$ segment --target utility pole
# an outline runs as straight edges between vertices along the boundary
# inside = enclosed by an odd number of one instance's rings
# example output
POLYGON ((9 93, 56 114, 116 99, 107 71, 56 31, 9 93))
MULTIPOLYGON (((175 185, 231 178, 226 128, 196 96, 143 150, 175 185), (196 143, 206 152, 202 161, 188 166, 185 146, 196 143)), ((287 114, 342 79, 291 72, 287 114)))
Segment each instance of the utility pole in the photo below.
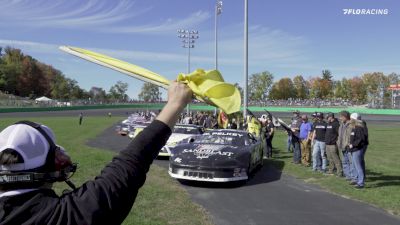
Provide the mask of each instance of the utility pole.
POLYGON ((216 1, 215 10, 215 69, 218 70, 218 14, 219 16, 222 12, 222 4, 223 6, 222 0, 218 0, 216 1))
POLYGON ((244 0, 244 99, 243 112, 244 118, 247 118, 248 97, 248 0, 244 0))
MULTIPOLYGON (((218 70, 218 17, 222 12, 222 4, 223 6, 222 0, 216 0, 215 9, 215 70, 218 70)), ((217 107, 215 107, 214 110, 214 115, 217 115, 217 107)))

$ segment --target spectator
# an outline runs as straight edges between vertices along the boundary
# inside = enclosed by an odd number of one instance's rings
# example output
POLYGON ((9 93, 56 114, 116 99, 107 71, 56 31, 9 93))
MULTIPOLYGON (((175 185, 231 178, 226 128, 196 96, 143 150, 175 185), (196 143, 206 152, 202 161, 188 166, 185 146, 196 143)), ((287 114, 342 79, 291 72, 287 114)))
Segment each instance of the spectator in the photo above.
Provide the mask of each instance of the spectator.
POLYGON ((351 161, 352 161, 351 157, 351 153, 349 152, 350 138, 352 130, 352 128, 350 125, 350 113, 347 111, 343 111, 339 113, 341 122, 339 128, 337 144, 338 148, 342 153, 342 162, 343 174, 348 181, 355 180, 355 172, 353 169, 351 161))
POLYGON ((192 115, 186 115, 186 116, 183 121, 184 124, 193 124, 193 120, 191 116, 192 115))
POLYGON ((79 125, 81 125, 83 120, 83 115, 82 111, 79 115, 79 125))
POLYGON ((317 120, 313 125, 313 133, 312 138, 313 148, 312 155, 313 161, 313 165, 312 169, 313 171, 317 171, 326 172, 327 161, 326 156, 325 147, 326 149, 325 141, 325 137, 326 129, 327 125, 323 117, 323 113, 318 112, 316 116, 317 120), (322 165, 318 163, 322 160, 322 165))
POLYGON ((267 150, 266 154, 267 158, 272 158, 272 148, 273 150, 272 142, 274 135, 275 130, 273 122, 271 117, 269 117, 267 118, 266 131, 266 150, 267 150))
POLYGON ((304 166, 309 167, 311 162, 311 156, 310 143, 312 132, 312 126, 310 122, 308 122, 308 118, 307 115, 302 115, 302 123, 300 127, 300 136, 301 150, 301 161, 304 166))
POLYGON ((237 123, 235 118, 233 118, 231 124, 230 128, 233 129, 237 129, 238 128, 237 123))
POLYGON ((327 122, 328 120, 325 138, 326 147, 326 151, 329 164, 328 169, 328 174, 333 174, 336 168, 336 172, 337 176, 341 177, 343 176, 343 172, 341 163, 338 150, 337 144, 339 127, 340 125, 338 121, 335 117, 333 113, 328 113, 327 118, 327 122))
POLYGON ((362 120, 361 115, 357 113, 356 114, 352 116, 358 119, 357 120, 361 121, 363 124, 364 131, 365 137, 365 145, 363 150, 362 163, 364 171, 364 180, 366 176, 366 174, 365 167, 366 169, 365 162, 365 156, 369 143, 369 134, 367 124, 365 120, 362 120))
POLYGON ((350 126, 351 128, 350 139, 348 147, 350 154, 351 152, 352 163, 356 173, 353 177, 354 179, 350 183, 357 189, 365 188, 364 187, 365 178, 364 173, 365 169, 362 163, 364 154, 364 150, 366 143, 366 137, 365 130, 363 122, 357 119, 358 115, 354 113, 351 116, 351 122, 350 126))
POLYGON ((212 127, 212 121, 211 116, 207 115, 206 116, 206 117, 204 121, 203 127, 207 129, 211 129, 212 127))
POLYGON ((293 163, 296 164, 300 164, 301 162, 301 152, 299 136, 300 127, 301 123, 301 119, 299 115, 300 113, 299 111, 295 111, 294 113, 294 117, 293 118, 290 126, 291 130, 291 139, 293 147, 293 163))

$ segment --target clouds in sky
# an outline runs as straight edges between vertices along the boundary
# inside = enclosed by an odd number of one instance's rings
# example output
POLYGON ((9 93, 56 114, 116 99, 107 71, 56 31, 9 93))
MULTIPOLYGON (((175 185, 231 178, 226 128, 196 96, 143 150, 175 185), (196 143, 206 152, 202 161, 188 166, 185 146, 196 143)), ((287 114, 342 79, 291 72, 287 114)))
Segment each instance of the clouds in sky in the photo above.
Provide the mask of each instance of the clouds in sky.
MULTIPOLYGON (((86 88, 97 84, 108 90, 111 82, 107 79, 120 79, 117 74, 107 70, 102 70, 97 67, 60 51, 59 45, 74 45, 137 64, 163 74, 170 74, 171 80, 178 72, 186 72, 187 58, 186 50, 181 48, 180 40, 176 36, 176 30, 183 28, 195 28, 199 30, 200 36, 191 57, 192 69, 199 68, 210 69, 214 68, 214 21, 213 0, 191 0, 189 4, 182 4, 185 0, 0 0, 0 46, 10 46, 22 49, 23 52, 64 71, 67 76, 74 78, 86 88), (105 80, 94 78, 97 73, 104 74, 105 80)), ((395 52, 398 48, 398 40, 388 39, 397 35, 380 35, 383 37, 372 37, 374 32, 358 33, 366 38, 357 38, 351 30, 351 38, 346 36, 346 25, 370 26, 372 21, 360 23, 368 18, 344 18, 337 14, 326 13, 320 24, 318 15, 308 14, 306 9, 323 7, 313 3, 299 3, 294 14, 280 1, 253 0, 250 9, 249 46, 249 74, 269 70, 278 79, 284 76, 292 77, 300 73, 306 77, 319 75, 322 69, 329 69, 339 78, 349 75, 358 75, 364 72, 377 71, 387 72, 400 71, 400 67, 395 52), (313 32, 319 29, 325 29, 327 20, 340 22, 330 24, 330 34, 323 32, 313 32), (361 48, 363 46, 374 47, 374 54, 369 54, 368 48, 361 48), (286 9, 275 14, 271 9, 286 9)), ((243 74, 243 8, 242 1, 232 1, 224 0, 224 11, 221 15, 218 32, 219 68, 229 82, 241 82, 243 74)), ((131 83, 130 96, 136 96, 141 84, 131 83)), ((377 23, 381 29, 384 24, 377 23)), ((373 22, 383 18, 374 18, 373 22)))
POLYGON ((89 0, 85 1, 79 0, 58 1, 38 0, 33 1, 29 0, 0 0, 0 7, 2 12, 0 14, 0 24, 5 25, 10 22, 14 25, 25 27, 57 28, 80 29, 90 30, 108 33, 163 33, 177 30, 182 27, 193 27, 209 19, 211 16, 209 12, 199 11, 190 14, 186 17, 173 19, 171 18, 164 18, 162 23, 136 24, 134 19, 143 15, 147 16, 152 7, 136 7, 136 1, 130 0, 89 0), (126 21, 130 21, 129 25, 125 25, 126 21))

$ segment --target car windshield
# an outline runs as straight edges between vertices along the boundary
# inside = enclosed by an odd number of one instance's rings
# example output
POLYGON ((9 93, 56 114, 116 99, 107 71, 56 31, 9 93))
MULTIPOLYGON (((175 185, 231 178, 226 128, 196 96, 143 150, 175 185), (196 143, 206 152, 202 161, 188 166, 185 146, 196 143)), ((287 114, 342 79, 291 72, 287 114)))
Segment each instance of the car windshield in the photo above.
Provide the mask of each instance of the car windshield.
POLYGON ((199 144, 207 144, 205 143, 212 144, 221 144, 237 146, 244 146, 245 144, 245 137, 241 136, 220 135, 216 135, 206 134, 204 135, 199 137, 194 140, 194 143, 199 144))
POLYGON ((174 129, 173 133, 190 134, 201 134, 201 130, 199 128, 195 127, 189 127, 179 126, 175 126, 174 129))

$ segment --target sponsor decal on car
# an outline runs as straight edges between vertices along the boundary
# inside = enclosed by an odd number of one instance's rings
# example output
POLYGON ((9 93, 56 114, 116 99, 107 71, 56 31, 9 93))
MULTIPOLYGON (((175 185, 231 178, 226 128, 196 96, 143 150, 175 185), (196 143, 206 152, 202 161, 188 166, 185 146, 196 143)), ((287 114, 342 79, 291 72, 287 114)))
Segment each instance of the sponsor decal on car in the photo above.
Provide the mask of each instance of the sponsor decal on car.
POLYGON ((174 160, 174 162, 179 163, 183 162, 182 161, 182 159, 178 157, 174 160))
POLYGON ((210 145, 200 145, 193 149, 185 149, 184 148, 183 153, 193 153, 196 157, 198 159, 206 159, 210 157, 215 155, 226 156, 230 157, 231 156, 235 153, 231 152, 222 152, 221 149, 222 149, 226 146, 210 145))
POLYGON ((228 136, 243 137, 244 135, 240 133, 234 132, 229 132, 220 131, 216 132, 210 132, 209 135, 217 135, 228 136))

